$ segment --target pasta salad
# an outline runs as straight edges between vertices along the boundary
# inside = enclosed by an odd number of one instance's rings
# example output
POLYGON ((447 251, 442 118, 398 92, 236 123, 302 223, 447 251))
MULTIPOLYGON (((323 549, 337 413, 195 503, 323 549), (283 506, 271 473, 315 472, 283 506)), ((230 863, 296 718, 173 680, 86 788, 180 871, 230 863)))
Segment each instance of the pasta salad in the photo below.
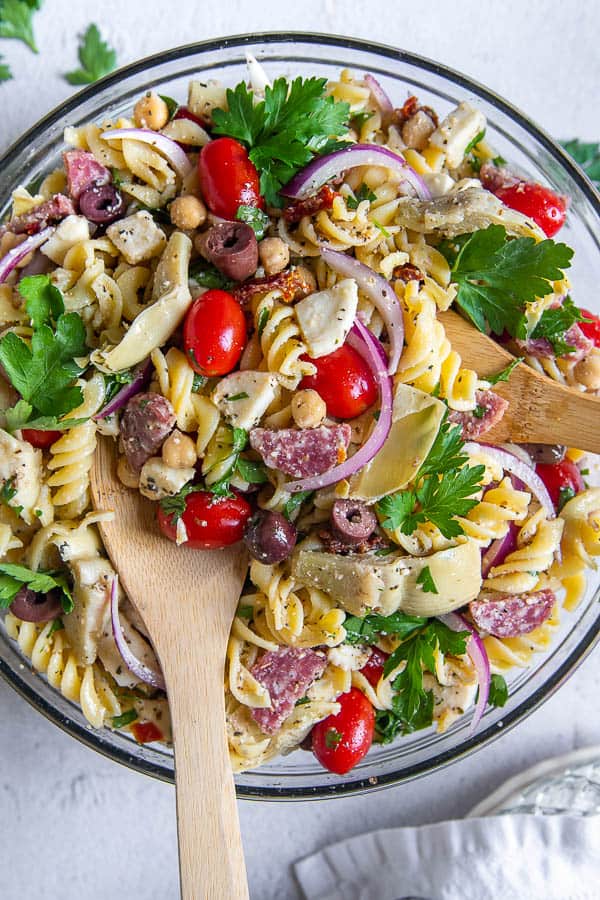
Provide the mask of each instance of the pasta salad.
POLYGON ((487 705, 504 705, 509 690, 504 676, 549 647, 562 611, 575 609, 600 549, 600 489, 586 485, 588 460, 577 448, 493 443, 491 431, 508 408, 499 388, 519 359, 579 392, 600 390, 600 320, 571 299, 567 274, 573 251, 555 238, 568 214, 568 200, 516 170, 487 143, 484 114, 465 101, 443 117, 411 95, 396 108, 373 76, 342 71, 335 83, 319 77, 270 80, 252 58, 247 84, 191 81, 186 105, 151 91, 139 98, 130 116, 66 129, 62 165, 36 185, 15 189, 11 214, 0 228, 0 600, 7 632, 50 684, 80 706, 92 726, 129 730, 138 742, 171 741, 164 679, 143 622, 122 591, 96 528, 112 511, 91 509, 89 479, 99 434, 118 442, 118 478, 151 501, 164 539, 201 552, 244 540, 251 562, 228 644, 225 677, 227 728, 232 767, 241 772, 302 746, 332 772, 346 774, 372 747, 433 725, 442 731, 469 710, 474 731, 487 705), (438 314, 452 308, 511 350, 516 362, 501 372, 472 372, 451 345, 438 314))

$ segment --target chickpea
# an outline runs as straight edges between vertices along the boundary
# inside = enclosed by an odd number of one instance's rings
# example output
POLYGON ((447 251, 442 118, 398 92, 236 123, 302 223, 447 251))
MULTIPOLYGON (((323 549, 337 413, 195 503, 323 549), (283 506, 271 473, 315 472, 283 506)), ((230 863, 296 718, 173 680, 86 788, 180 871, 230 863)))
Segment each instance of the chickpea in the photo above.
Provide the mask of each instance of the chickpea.
POLYGON ((585 357, 576 364, 574 368, 574 375, 578 382, 590 390, 596 390, 600 389, 600 351, 592 350, 590 354, 585 357))
POLYGON ((130 488, 139 488, 139 473, 134 472, 125 456, 120 456, 117 467, 117 475, 122 484, 130 488))
POLYGON ((169 209, 171 220, 174 226, 185 231, 197 229, 205 223, 207 216, 207 210, 203 202, 193 195, 183 195, 175 199, 171 204, 169 209))
POLYGON ((326 413, 326 405, 322 398, 315 390, 309 389, 304 389, 296 393, 293 398, 291 403, 293 419, 300 428, 310 428, 317 427, 324 420, 326 413))
POLYGON ((138 127, 143 128, 149 128, 153 130, 159 130, 165 126, 169 120, 169 111, 166 103, 157 93, 148 91, 137 103, 134 108, 134 119, 138 127))
POLYGON ((196 448, 193 440, 187 435, 176 429, 169 436, 164 443, 162 447, 162 457, 164 464, 172 468, 184 468, 193 467, 197 460, 196 448))
POLYGON ((259 257, 265 271, 266 275, 273 275, 282 271, 288 266, 290 258, 289 246, 279 237, 267 237, 259 243, 259 257))

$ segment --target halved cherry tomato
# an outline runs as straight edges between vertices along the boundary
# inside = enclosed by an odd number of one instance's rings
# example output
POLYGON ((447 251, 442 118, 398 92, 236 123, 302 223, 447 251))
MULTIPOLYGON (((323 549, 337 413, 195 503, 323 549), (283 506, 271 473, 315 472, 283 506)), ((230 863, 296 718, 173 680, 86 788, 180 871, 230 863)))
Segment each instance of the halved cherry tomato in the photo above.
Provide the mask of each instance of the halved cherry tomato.
POLYGON ((341 707, 339 714, 329 716, 315 725, 312 731, 312 749, 319 762, 330 771, 340 775, 348 772, 366 755, 372 743, 374 731, 375 719, 374 709, 362 692, 353 687, 350 691, 336 698, 341 707))
POLYGON ((136 722, 131 725, 131 730, 135 738, 138 743, 147 743, 157 741, 163 739, 163 734, 156 724, 152 722, 136 722))
POLYGON ((30 443, 33 447, 41 449, 47 449, 62 436, 62 431, 52 430, 22 429, 22 435, 24 440, 30 443))
POLYGON ((360 671, 371 685, 375 688, 383 675, 384 664, 390 655, 376 647, 373 647, 369 658, 360 671))
MULTIPOLYGON (((245 526, 252 513, 251 505, 242 496, 226 497, 219 497, 207 490, 188 494, 185 503, 185 510, 181 517, 187 533, 187 539, 183 545, 193 549, 219 549, 242 540, 245 526)), ((166 513, 159 504, 157 515, 159 527, 165 536, 175 542, 177 534, 177 525, 172 513, 166 513)))
POLYGON ((600 347, 600 317, 585 309, 581 308, 580 310, 586 319, 590 319, 593 321, 587 322, 579 322, 579 327, 585 336, 592 340, 596 347, 600 347))
POLYGON ((299 385, 301 389, 311 388, 315 390, 325 402, 328 415, 345 419, 355 418, 375 403, 377 396, 377 386, 374 377, 366 363, 357 351, 349 345, 345 344, 331 354, 312 360, 304 354, 301 359, 312 361, 317 370, 316 374, 304 377, 299 385))
POLYGON ((539 464, 535 467, 537 473, 544 483, 556 509, 559 510, 570 497, 581 492, 586 488, 578 466, 567 457, 562 462, 554 464, 539 464))
POLYGON ((241 143, 229 137, 221 137, 205 145, 201 151, 198 164, 199 178, 202 195, 211 212, 226 219, 234 220, 239 206, 243 205, 264 208, 264 200, 260 194, 260 184, 258 172, 249 158, 248 153, 241 143))
POLYGON ((185 352, 194 371, 205 376, 222 376, 232 371, 239 360, 247 340, 246 320, 241 307, 231 294, 219 289, 210 289, 196 299, 187 314, 183 330, 185 352))
POLYGON ((520 182, 514 185, 498 188, 494 194, 507 206, 534 220, 549 238, 554 236, 565 222, 567 205, 565 199, 548 188, 540 184, 531 182, 520 182))

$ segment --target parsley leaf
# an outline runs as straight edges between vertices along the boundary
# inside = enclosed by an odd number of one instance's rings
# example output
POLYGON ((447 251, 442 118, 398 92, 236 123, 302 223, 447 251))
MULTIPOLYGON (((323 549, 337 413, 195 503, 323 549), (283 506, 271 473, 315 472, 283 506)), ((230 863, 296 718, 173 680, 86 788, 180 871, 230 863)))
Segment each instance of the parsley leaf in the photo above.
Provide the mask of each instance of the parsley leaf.
POLYGON ((556 355, 561 356, 575 349, 565 340, 565 334, 575 322, 587 321, 579 309, 573 302, 570 296, 567 296, 560 307, 545 309, 530 336, 532 339, 545 338, 550 342, 556 355))
MULTIPOLYGON (((218 496, 231 496, 230 482, 239 464, 239 454, 245 449, 248 439, 248 432, 244 429, 235 427, 231 429, 232 437, 231 447, 227 449, 227 456, 231 456, 231 462, 229 468, 219 480, 210 485, 207 485, 207 489, 218 496)), ((221 459, 215 462, 216 466, 225 460, 221 459)))
POLYGON ((185 484, 177 494, 162 498, 159 502, 161 509, 168 515, 170 515, 172 524, 175 524, 184 513, 186 508, 186 499, 190 493, 204 491, 203 485, 185 484))
POLYGON ((118 716, 112 717, 111 724, 113 728, 122 728, 137 720, 138 714, 135 709, 131 709, 118 716))
POLYGON ((4 481, 0 489, 0 502, 12 509, 18 514, 19 516, 23 508, 22 506, 13 506, 10 501, 17 495, 17 489, 15 486, 15 476, 12 476, 4 481))
POLYGON ((268 477, 264 463, 245 459, 240 457, 237 463, 237 471, 241 478, 250 484, 260 484, 268 482, 268 477))
POLYGON ((558 499, 557 510, 560 513, 565 504, 570 500, 576 495, 576 491, 571 485, 566 485, 561 487, 560 486, 558 499))
POLYGON ((415 581, 422 587, 423 591, 435 594, 439 593, 432 576, 429 566, 425 566, 415 581))
POLYGON ((94 24, 90 24, 85 33, 79 46, 78 55, 81 68, 65 74, 65 78, 70 84, 75 85, 91 84, 113 71, 116 66, 116 53, 101 37, 98 27, 94 24))
POLYGON ((589 179, 600 189, 600 143, 586 143, 582 142, 577 139, 562 142, 563 147, 573 158, 580 166, 589 179))
POLYGON ((214 288, 229 289, 234 283, 224 275, 213 265, 203 259, 199 259, 190 266, 189 273, 189 277, 201 286, 208 288, 214 288))
POLYGON ((517 357, 504 369, 492 375, 486 376, 485 380, 489 382, 491 386, 501 382, 508 382, 511 374, 518 364, 524 360, 524 357, 517 357))
POLYGON ((171 97, 167 95, 159 94, 160 99, 164 101, 167 107, 169 118, 171 120, 179 108, 179 104, 171 97))
POLYGON ((259 340, 269 319, 269 309, 264 306, 259 315, 257 325, 257 333, 259 340))
POLYGON ((237 609, 236 614, 238 617, 243 618, 250 620, 253 618, 254 612, 254 607, 251 605, 240 605, 237 609))
POLYGON ((395 635, 402 639, 406 638, 416 630, 422 628, 428 620, 422 617, 408 615, 398 611, 390 615, 386 616, 374 614, 363 617, 347 616, 343 624, 346 632, 345 642, 352 644, 375 644, 381 636, 395 635))
POLYGON ((484 128, 470 141, 466 148, 464 152, 465 156, 469 154, 483 139, 485 137, 486 129, 484 128))
POLYGON ((385 496, 375 505, 380 517, 384 528, 389 530, 394 531, 401 526, 412 512, 415 504, 415 496, 413 492, 409 491, 401 491, 397 493, 385 496))
POLYGON ((13 78, 9 65, 1 62, 2 58, 0 55, 0 82, 9 80, 13 78))
MULTIPOLYGON (((496 334, 502 334, 505 329, 514 337, 526 337, 525 330, 524 304, 551 293, 553 289, 551 282, 562 278, 564 269, 569 267, 573 251, 567 246, 548 239, 538 242, 528 237, 508 239, 503 226, 493 224, 468 236, 462 235, 453 241, 460 248, 452 266, 452 280, 458 287, 456 304, 481 332, 489 330, 496 334)), ((448 247, 439 245, 443 253, 448 247)))
POLYGON ((87 421, 87 418, 69 418, 59 420, 57 416, 48 415, 44 416, 38 416, 31 419, 33 408, 29 403, 21 399, 12 407, 5 410, 6 424, 7 430, 12 433, 17 430, 25 427, 41 431, 55 430, 60 431, 72 428, 87 421))
POLYGON ((39 571, 35 572, 21 565, 8 563, 1 563, 0 568, 0 608, 7 608, 23 585, 38 593, 46 593, 58 588, 61 592, 61 599, 63 611, 68 614, 73 610, 73 600, 65 573, 56 571, 39 571))
POLYGON ((64 312, 64 304, 61 292, 51 281, 49 275, 36 275, 22 278, 18 286, 18 291, 26 302, 25 307, 34 328, 39 328, 45 324, 55 324, 60 315, 64 312))
POLYGON ((442 423, 430 450, 418 473, 418 477, 423 477, 427 475, 437 475, 462 466, 468 461, 468 456, 464 451, 464 443, 462 439, 460 426, 447 422, 447 415, 442 423))
POLYGON ((502 707, 506 704, 508 697, 508 687, 503 676, 498 674, 494 674, 491 676, 488 701, 489 706, 502 707))
POLYGON ((331 152, 330 139, 345 133, 348 127, 349 105, 324 96, 326 78, 297 78, 290 82, 281 77, 265 89, 265 99, 255 103, 253 93, 243 82, 227 92, 228 110, 213 109, 213 133, 229 135, 248 146, 250 159, 260 172, 260 189, 268 205, 280 207, 282 203, 279 193, 280 188, 286 183, 319 152, 331 152))
POLYGON ((358 208, 359 204, 365 200, 371 202, 377 199, 376 195, 362 182, 358 189, 354 192, 354 196, 348 196, 346 199, 346 204, 348 208, 354 210, 358 208))
POLYGON ((284 505, 282 511, 284 516, 290 521, 294 521, 297 513, 299 513, 300 507, 313 496, 314 492, 309 490, 307 491, 298 491, 291 495, 284 505))
POLYGON ((270 223, 270 218, 267 214, 257 207, 244 205, 240 205, 237 210, 236 215, 236 219, 250 225, 254 232, 256 237, 259 241, 263 239, 266 231, 270 223))
POLYGON ((22 40, 34 53, 38 53, 33 32, 32 19, 35 10, 39 8, 39 4, 35 5, 29 2, 23 2, 23 0, 3 0, 0 4, 0 37, 22 40))
POLYGON ((326 731, 325 736, 325 744, 328 749, 336 749, 339 744, 341 743, 343 736, 338 730, 333 727, 329 727, 326 731))

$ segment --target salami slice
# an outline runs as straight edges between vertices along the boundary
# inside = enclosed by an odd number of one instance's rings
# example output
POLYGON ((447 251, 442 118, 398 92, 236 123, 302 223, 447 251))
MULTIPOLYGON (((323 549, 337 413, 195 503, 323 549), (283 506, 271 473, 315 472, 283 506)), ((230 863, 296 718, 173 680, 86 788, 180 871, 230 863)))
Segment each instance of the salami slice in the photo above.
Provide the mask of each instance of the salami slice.
POLYGON ((137 394, 129 400, 122 418, 120 428, 120 436, 128 463, 134 471, 140 471, 146 461, 156 454, 175 424, 175 416, 170 402, 164 396, 151 392, 137 394))
POLYGON ((507 168, 496 166, 491 160, 482 163, 479 174, 482 184, 485 188, 493 193, 503 188, 511 187, 519 183, 522 179, 510 172, 507 168))
POLYGON ((54 224, 75 213, 75 209, 71 200, 63 194, 56 194, 55 196, 25 213, 12 219, 4 226, 0 227, 0 236, 6 232, 31 235, 36 234, 50 224, 54 224))
POLYGON ((279 470, 295 478, 302 478, 321 474, 345 460, 351 434, 350 425, 345 424, 330 426, 322 425, 316 428, 306 429, 282 429, 278 431, 260 428, 252 429, 249 436, 250 446, 259 453, 268 467, 279 470))
POLYGON ((63 159, 66 171, 70 196, 76 201, 85 190, 93 185, 104 185, 111 181, 110 171, 95 159, 92 153, 84 150, 75 149, 63 152, 63 159))
POLYGON ((461 426, 463 439, 468 440, 475 439, 488 431, 501 420, 508 406, 508 402, 493 391, 476 391, 477 408, 473 411, 465 412, 452 411, 449 416, 449 421, 461 426))
POLYGON ((547 589, 517 595, 491 592, 470 603, 469 610, 474 623, 480 631, 501 638, 516 637, 529 633, 549 618, 556 601, 554 591, 547 589))
POLYGON ((327 663, 326 656, 309 648, 280 647, 275 650, 266 652, 251 669, 251 675, 270 692, 271 708, 254 708, 251 715, 265 734, 274 734, 291 712, 297 700, 303 697, 311 683, 322 675, 327 663))

